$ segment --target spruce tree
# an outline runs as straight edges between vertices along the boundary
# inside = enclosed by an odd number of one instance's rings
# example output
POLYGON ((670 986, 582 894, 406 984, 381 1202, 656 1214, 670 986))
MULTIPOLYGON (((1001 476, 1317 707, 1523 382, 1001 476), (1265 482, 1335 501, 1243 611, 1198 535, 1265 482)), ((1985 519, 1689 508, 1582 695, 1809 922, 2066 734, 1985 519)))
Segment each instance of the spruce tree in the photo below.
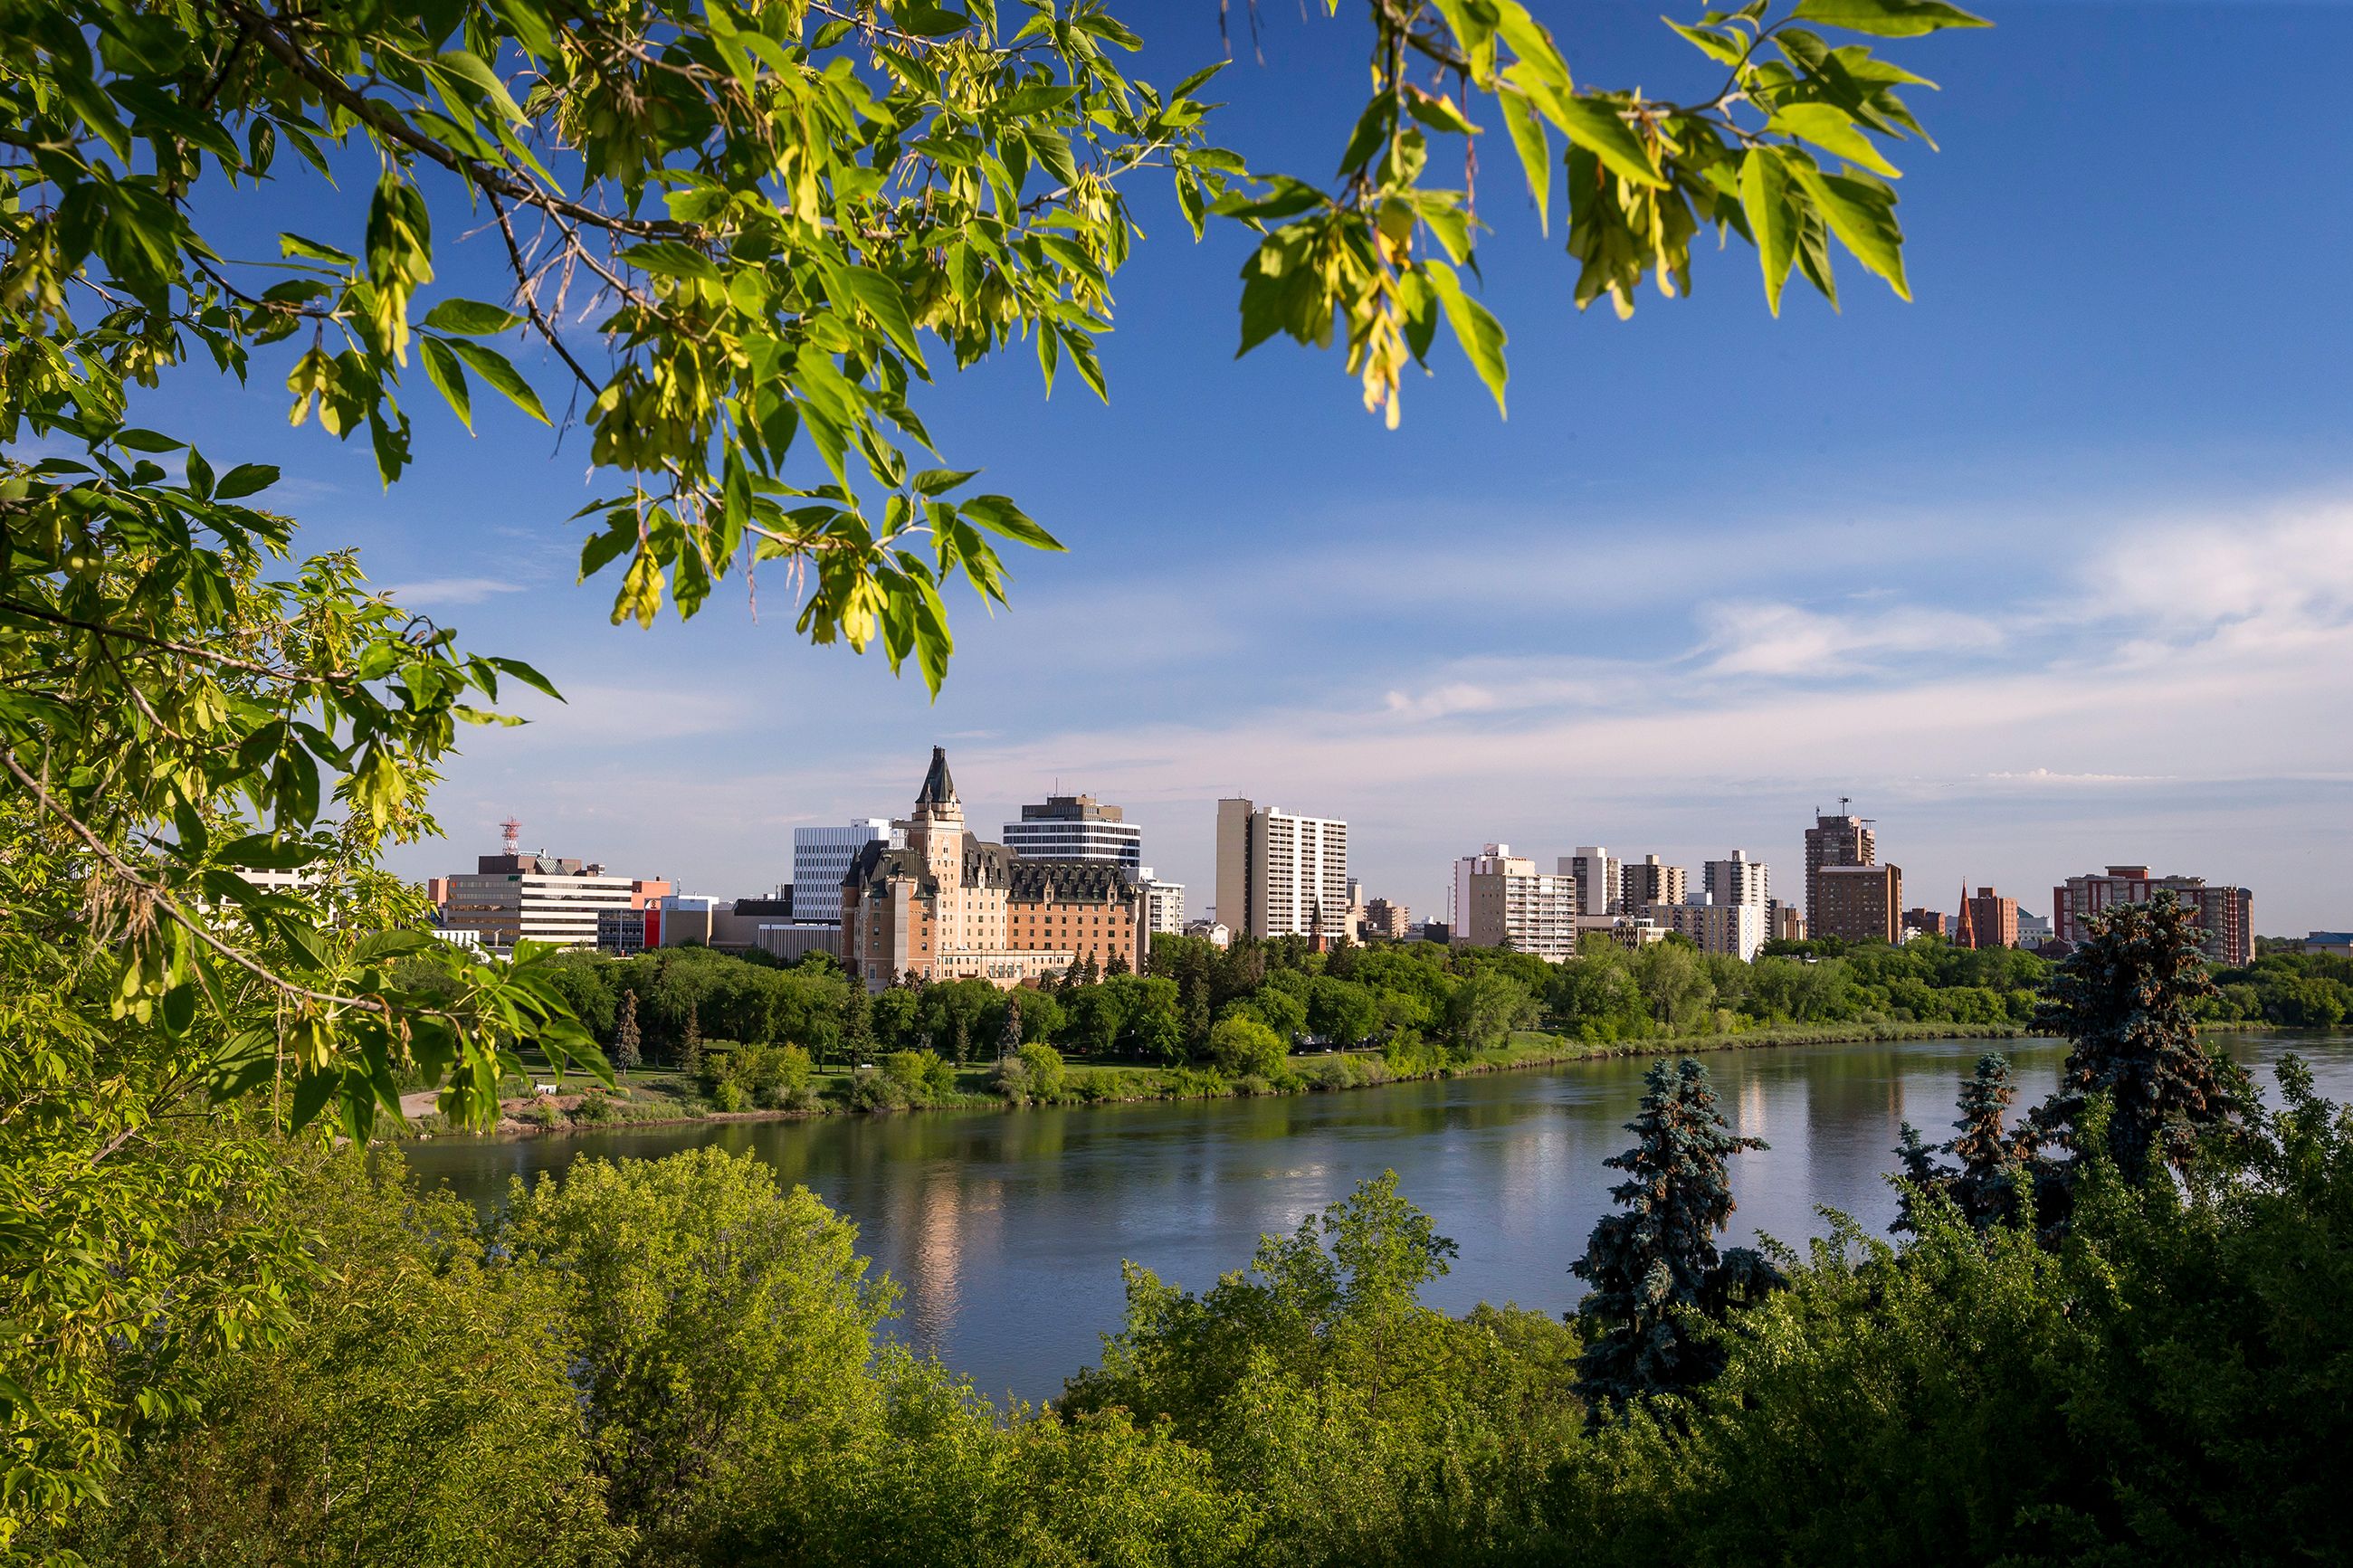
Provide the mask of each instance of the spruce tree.
POLYGON ((965 1065, 969 1058, 971 1042, 969 1019, 960 1011, 954 1018, 952 1035, 952 1058, 957 1066, 965 1065))
POLYGON ((1074 953, 1061 979, 1061 989, 1066 992, 1082 984, 1083 970, 1081 958, 1074 953))
POLYGON ((702 1037, 700 1027, 697 1005, 694 1000, 689 999, 681 1038, 680 1059, 680 1069, 690 1078, 699 1078, 703 1063, 702 1037))
POLYGON ((999 1037, 998 1059, 1002 1061, 1018 1056, 1023 1041, 1023 1028, 1018 994, 1017 990, 1007 994, 1004 1019, 999 1037))
POLYGON ((871 997, 864 984, 853 978, 842 1005, 840 1037, 846 1066, 853 1067, 871 1058, 873 1043, 871 997))
POLYGON ((1626 1212, 1605 1215, 1593 1229, 1586 1253, 1570 1269, 1592 1288, 1576 1309, 1588 1338, 1579 1363, 1581 1389, 1592 1412, 1654 1394, 1687 1391, 1710 1380, 1722 1369, 1724 1352, 1695 1330, 1693 1315, 1719 1319, 1784 1282, 1778 1270, 1754 1249, 1739 1247, 1719 1254, 1715 1238, 1736 1207, 1728 1184, 1727 1160, 1740 1150, 1767 1148, 1761 1140, 1733 1134, 1719 1111, 1704 1066, 1689 1058, 1651 1068, 1638 1116, 1626 1126, 1638 1136, 1634 1147, 1605 1163, 1629 1174, 1610 1194, 1626 1212))
POLYGON ((1114 951, 1111 955, 1104 968, 1104 973, 1108 976, 1127 974, 1131 973, 1131 966, 1124 952, 1114 951))
POLYGON ((1980 1230, 2014 1219, 2020 1207, 2020 1184, 2029 1170, 2035 1139, 2031 1125, 2006 1131, 2002 1121, 2017 1092, 2007 1058, 1996 1052, 1980 1057, 1972 1078, 1962 1082, 1955 1138, 1937 1147, 1926 1146, 1908 1121, 1903 1123, 1897 1153, 1915 1192, 1905 1194, 1894 1231, 1916 1231, 1915 1197, 1934 1193, 1948 1197, 1970 1223, 1980 1230), (1958 1164, 1948 1164, 1936 1158, 1940 1154, 1955 1155, 1958 1164))
POLYGON ((613 1065, 624 1074, 641 1065, 641 1037, 638 1016, 638 1003, 634 989, 626 989, 620 1000, 617 1016, 614 1037, 613 1065))
POLYGON ((1089 985, 1096 984, 1100 978, 1100 971, 1091 951, 1084 958, 1081 973, 1082 984, 1089 985))
MULTIPOLYGON (((2086 1111, 2094 1097, 2108 1100, 2104 1149, 2126 1181, 2140 1182, 2160 1168, 2186 1168, 2202 1134, 2240 1117, 2251 1096, 2243 1072, 2232 1063, 2206 1052, 2198 1040, 2192 1007, 2217 990, 2208 973, 2192 912, 2167 889, 2144 904, 2117 906, 2092 919, 2089 937, 2060 964, 2047 984, 2035 1023, 2072 1041, 2055 1092, 2034 1114, 2036 1133, 2081 1158, 2086 1111)), ((2073 1172, 2055 1172, 2061 1186, 2073 1172)))

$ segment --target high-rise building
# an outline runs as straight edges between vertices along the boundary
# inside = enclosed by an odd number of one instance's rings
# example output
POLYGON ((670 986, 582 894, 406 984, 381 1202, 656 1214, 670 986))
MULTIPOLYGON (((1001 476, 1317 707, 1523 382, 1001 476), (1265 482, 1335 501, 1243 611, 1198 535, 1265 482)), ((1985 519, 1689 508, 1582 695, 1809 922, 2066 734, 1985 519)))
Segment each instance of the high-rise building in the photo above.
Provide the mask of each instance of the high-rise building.
POLYGON ((1648 903, 1638 911, 1640 918, 1668 932, 1678 932, 1691 939, 1703 952, 1732 956, 1745 963, 1754 959, 1767 939, 1766 911, 1763 903, 1648 903))
POLYGON ((504 950, 522 939, 566 946, 594 946, 598 942, 600 911, 645 909, 672 890, 667 881, 607 874, 602 864, 511 851, 500 855, 479 857, 476 874, 455 873, 445 879, 445 898, 440 909, 440 924, 445 930, 474 931, 484 947, 504 950))
POLYGON ((1808 912, 1807 928, 1812 937, 1894 942, 1901 939, 1902 883, 1900 868, 1882 865, 1827 865, 1812 872, 1812 906, 1808 912))
POLYGON ((1902 920, 1902 931, 1906 938, 1917 934, 1948 938, 1953 934, 1954 918, 1942 911, 1921 907, 1905 910, 1902 920))
POLYGON ((1954 937, 1957 945, 1972 948, 2013 948, 2020 944, 2020 918, 2017 900, 1999 896, 1993 887, 1980 887, 1973 897, 1965 890, 1954 937))
POLYGON ((1571 856, 1558 858, 1556 873, 1575 878, 1577 888, 1577 913, 1592 918, 1614 914, 1621 904, 1621 863, 1600 846, 1578 847, 1571 856))
POLYGON ((1140 870, 1139 887, 1144 900, 1145 929, 1153 934, 1182 934, 1185 928, 1185 887, 1183 883, 1157 879, 1152 867, 1142 867, 1140 870))
POLYGON ((1410 924, 1409 906, 1385 898, 1376 896, 1366 903, 1363 928, 1365 936, 1396 942, 1406 940, 1410 924))
POLYGON ((1103 968, 1115 958, 1140 969, 1145 953, 1142 899, 1134 883, 1116 862, 1035 859, 975 837, 967 831, 943 748, 935 747, 900 847, 877 839, 861 847, 844 879, 841 898, 842 959, 872 990, 879 991, 909 975, 926 981, 982 977, 1001 988, 1060 975, 1077 960, 1103 968))
POLYGON ((1533 860, 1511 855, 1507 844, 1487 844, 1479 855, 1461 858, 1454 864, 1452 919, 1449 922, 1451 942, 1458 946, 1508 947, 1556 962, 1574 957, 1577 952, 1577 885, 1574 876, 1538 872, 1533 860))
POLYGON ((1827 816, 1817 814, 1816 826, 1805 832, 1806 917, 1809 929, 1816 937, 1837 934, 1824 928, 1820 878, 1823 871, 1834 868, 1868 867, 1877 864, 1875 834, 1867 820, 1849 815, 1827 816))
POLYGON ((1347 825, 1342 820, 1295 816, 1239 797, 1219 800, 1217 819, 1216 915, 1237 934, 1260 940, 1288 933, 1335 940, 1344 934, 1347 907, 1347 825))
POLYGON ((1122 807, 1105 805, 1088 795, 1050 795, 1044 803, 1021 806, 1021 821, 1003 825, 1003 843, 1016 853, 1029 858, 1103 862, 1120 865, 1132 879, 1141 879, 1141 828, 1124 820, 1122 807))
POLYGON ((2056 941, 2079 944, 2087 938, 2089 918, 2116 905, 2147 902, 2158 890, 2170 890, 2192 910, 2206 934, 2201 947, 2211 962, 2243 967, 2254 962, 2251 891, 2245 888, 2209 885, 2203 878, 2175 875, 2153 877, 2147 866, 2108 866, 2105 875, 2075 876, 2053 889, 2052 933, 2056 941))
POLYGON ((796 827, 793 833, 793 919, 799 923, 839 923, 842 880, 852 861, 867 843, 882 842, 892 847, 904 847, 903 831, 885 818, 859 819, 842 827, 796 827))
POLYGON ((1628 860, 1620 867, 1619 900, 1620 908, 1631 913, 1651 904, 1682 904, 1687 900, 1688 885, 1687 870, 1684 867, 1662 864, 1658 856, 1651 853, 1639 861, 1628 860))
POLYGON ((1807 935, 1804 912, 1794 905, 1773 900, 1767 906, 1767 940, 1797 942, 1806 941, 1807 935))
POLYGON ((1708 902, 1715 904, 1744 904, 1767 905, 1770 900, 1768 868, 1765 863, 1751 859, 1744 849, 1735 849, 1728 859, 1704 861, 1704 890, 1708 902))

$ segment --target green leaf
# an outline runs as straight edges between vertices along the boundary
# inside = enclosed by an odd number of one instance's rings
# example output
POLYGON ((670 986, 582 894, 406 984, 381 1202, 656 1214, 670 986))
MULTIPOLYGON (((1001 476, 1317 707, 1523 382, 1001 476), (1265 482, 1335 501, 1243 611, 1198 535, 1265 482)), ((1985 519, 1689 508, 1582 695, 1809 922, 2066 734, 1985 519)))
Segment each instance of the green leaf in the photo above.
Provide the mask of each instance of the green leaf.
POLYGON ((878 270, 861 266, 846 266, 828 269, 829 278, 872 319, 874 322, 898 349, 920 367, 923 363, 903 293, 893 280, 878 270))
POLYGON ((976 477, 979 470, 953 470, 934 468, 922 471, 914 476, 912 485, 919 493, 929 496, 937 496, 957 488, 976 477))
POLYGON ((1530 191, 1539 214, 1540 231, 1548 234, 1548 210, 1552 161, 1548 137, 1537 110, 1524 95, 1506 91, 1498 100, 1511 140, 1521 160, 1530 191))
POLYGON ((1655 186, 1666 184, 1651 162, 1647 147, 1611 104, 1590 98, 1563 93, 1553 105, 1561 129, 1573 140, 1590 150, 1619 177, 1638 184, 1655 186))
POLYGON ((1752 148, 1744 158, 1740 173, 1741 201, 1758 250, 1769 308, 1776 318, 1786 280, 1795 257, 1798 223, 1790 205, 1788 174, 1779 155, 1770 148, 1752 148))
POLYGON ((348 253, 290 232, 280 234, 281 255, 288 258, 300 257, 349 267, 356 264, 356 258, 348 253))
POLYGON ((1792 17, 1880 37, 1915 37, 1950 27, 1983 27, 1992 26, 1989 21, 1938 0, 1799 0, 1792 17))
POLYGON ((213 858, 220 865, 245 869, 291 870, 310 864, 324 853, 319 846, 307 840, 284 838, 272 834, 254 834, 237 838, 218 847, 213 858))
POLYGON ((1453 267, 1433 258, 1422 266, 1461 347, 1498 405, 1499 412, 1507 415, 1504 395, 1507 371, 1504 353, 1506 336, 1499 321, 1484 306, 1466 293, 1453 267))
POLYGON ((421 340, 424 363, 429 379, 441 393, 463 425, 471 432, 470 391, 461 364, 449 345, 442 340, 428 337, 421 340))
POLYGON ((111 438, 115 445, 135 451, 163 453, 179 450, 187 444, 154 431, 139 427, 126 427, 114 432, 111 438))
POLYGON ((1886 279, 1900 298, 1910 300, 1901 258, 1902 235, 1894 216, 1894 194, 1866 176, 1824 174, 1807 163, 1792 163, 1792 174, 1833 234, 1866 268, 1886 279))
POLYGON ((1009 498, 998 495, 983 495, 964 501, 957 509, 965 519, 986 530, 1040 550, 1060 552, 1065 548, 1057 539, 1028 517, 1009 498))
POLYGON ((276 466, 256 463, 243 463, 235 467, 220 479, 214 490, 214 499, 221 500, 235 500, 264 490, 276 484, 280 477, 280 471, 276 466))
POLYGON ((550 423, 537 395, 503 355, 490 347, 461 340, 445 340, 455 353, 498 390, 506 395, 526 413, 543 424, 550 423))
POLYGON ((675 240, 660 240, 638 245, 618 252, 620 258, 650 274, 681 277, 715 282, 720 280, 720 273, 709 257, 691 245, 675 240))
POLYGON ((486 661, 502 672, 522 681, 528 686, 558 701, 564 701, 560 692, 549 679, 526 662, 514 658, 492 656, 486 661))
POLYGON ((439 302, 424 317, 421 324, 429 329, 469 335, 493 335, 509 331, 521 323, 524 318, 497 306, 464 299, 450 299, 439 302))
POLYGON ((1847 111, 1825 102, 1790 103, 1777 110, 1767 123, 1766 130, 1793 135, 1852 163, 1859 164, 1889 177, 1900 177, 1900 172, 1888 163, 1847 111))

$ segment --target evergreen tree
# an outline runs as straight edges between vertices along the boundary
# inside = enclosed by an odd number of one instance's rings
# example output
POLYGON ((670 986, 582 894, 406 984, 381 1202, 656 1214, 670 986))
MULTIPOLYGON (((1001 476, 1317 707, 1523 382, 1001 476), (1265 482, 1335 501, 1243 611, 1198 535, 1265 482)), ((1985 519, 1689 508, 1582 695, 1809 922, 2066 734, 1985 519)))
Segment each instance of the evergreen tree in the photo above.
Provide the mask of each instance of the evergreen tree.
POLYGON ((1106 975, 1124 975, 1131 973, 1131 965, 1123 952, 1114 951, 1105 965, 1104 972, 1106 975))
POLYGON ((1755 1250, 1739 1247, 1719 1254, 1715 1238, 1735 1209, 1725 1166, 1731 1153, 1767 1146, 1759 1139, 1733 1135, 1718 1110, 1704 1066, 1689 1058, 1651 1068, 1638 1116, 1626 1126, 1638 1136, 1634 1147, 1605 1163, 1629 1174, 1610 1194, 1628 1212, 1603 1215, 1571 1271, 1593 1288, 1576 1309, 1588 1337, 1578 1371, 1590 1412, 1637 1397, 1695 1388, 1720 1372, 1725 1352, 1694 1330, 1691 1314, 1719 1319, 1783 1283, 1780 1273, 1755 1250))
POLYGON ((1092 952, 1085 956, 1081 972, 1082 983, 1092 986, 1099 982, 1101 973, 1092 952))
POLYGON ((1207 963, 1196 963, 1189 965, 1180 979, 1181 1035, 1186 1047, 1194 1058, 1206 1055, 1212 1024, 1209 977, 1207 963))
POLYGON ((691 1078, 700 1076, 703 1063, 702 1039, 696 1003, 691 998, 688 1003, 681 1038, 679 1064, 681 1071, 691 1078))
POLYGON ((1972 1078, 1962 1082, 1955 1138, 1937 1147, 1926 1146, 1908 1121, 1903 1124, 1897 1152, 1907 1178, 1917 1193, 1906 1193, 1894 1231, 1916 1231, 1915 1196, 1934 1193, 1948 1197, 1973 1226, 1982 1229, 2014 1219, 2020 1206, 2020 1184, 2029 1171, 2035 1141, 2031 1125, 2006 1131, 2002 1120, 2017 1093, 2007 1058, 1995 1052, 1980 1057, 1972 1078), (1957 1156, 1957 1165, 1945 1163, 1935 1157, 1940 1153, 1957 1156))
MULTIPOLYGON (((2232 1063, 2206 1053, 2198 1041, 2192 1006, 2217 991, 2208 973, 2192 913, 2168 889, 2144 904, 2117 906, 2092 919, 2089 937, 2052 973, 2034 1022, 2072 1041, 2056 1091, 2033 1115, 2036 1133, 2081 1158, 2085 1112, 2094 1097, 2108 1100, 2104 1148, 2126 1181, 2141 1182, 2160 1166, 2187 1167, 2202 1133, 2238 1118, 2250 1099, 2244 1074, 2232 1063)), ((2048 1172, 2063 1186, 2068 1171, 2048 1172)))
POLYGON ((641 1065, 641 1037, 638 1016, 638 1005, 635 989, 625 989, 620 999, 614 1033, 613 1065, 625 1074, 641 1065))
POLYGON ((852 1066, 871 1058, 874 1041, 871 1016, 871 1000, 863 982, 853 978, 842 1004, 840 1038, 846 1065, 852 1066))
POLYGON ((960 1012, 954 1016, 952 1037, 952 1058, 960 1067, 967 1062, 970 1053, 970 1026, 966 1016, 960 1012))
POLYGON ((1074 953, 1061 979, 1060 988, 1066 992, 1082 984, 1083 971, 1081 958, 1074 953))
POLYGON ((998 1059, 1002 1061, 1017 1056, 1024 1040, 1019 995, 1017 990, 1007 994, 1004 1020, 999 1037, 998 1059))

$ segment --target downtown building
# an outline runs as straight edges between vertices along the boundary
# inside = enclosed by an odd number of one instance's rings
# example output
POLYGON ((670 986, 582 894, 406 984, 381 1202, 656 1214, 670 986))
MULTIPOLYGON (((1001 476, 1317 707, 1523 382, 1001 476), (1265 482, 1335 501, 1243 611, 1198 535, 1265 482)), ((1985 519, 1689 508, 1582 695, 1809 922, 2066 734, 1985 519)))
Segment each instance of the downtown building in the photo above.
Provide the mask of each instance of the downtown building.
POLYGON ((1219 800, 1217 816, 1215 913, 1237 935, 1260 940, 1293 933, 1333 942, 1350 934, 1346 921, 1350 906, 1346 822, 1337 819, 1297 816, 1234 796, 1219 800))
POLYGON ((1032 859, 968 832, 943 748, 936 747, 900 845, 880 840, 866 843, 846 873, 841 889, 841 942, 844 964, 875 992, 902 982, 982 978, 1002 989, 1059 977, 1082 962, 1102 970, 1117 961, 1140 970, 1147 940, 1141 889, 1115 861, 1032 859))
POLYGON ((1897 942, 1902 937, 1902 879, 1900 868, 1878 864, 1875 834, 1868 820, 1843 813, 1835 816, 1817 814, 1815 826, 1805 832, 1806 897, 1805 927, 1809 937, 1897 942))
POLYGON ((842 882, 852 862, 868 844, 881 842, 892 847, 904 847, 903 829, 886 819, 878 817, 855 820, 845 826, 796 827, 793 832, 793 918, 801 923, 839 924, 842 882))
POLYGON ((2245 888, 2209 885, 2203 878, 2175 875, 2155 877, 2147 866, 2108 866, 2104 874, 2078 875, 2053 888, 2052 925, 2053 940, 2073 945, 2087 940, 2091 918, 2119 905, 2146 903, 2159 891, 2171 891, 2188 908, 2205 934, 2201 948, 2210 962, 2242 968, 2254 962, 2251 891, 2245 888))
POLYGON ((1186 926, 1185 883, 1156 878, 1152 867, 1142 867, 1137 883, 1142 895, 1146 931, 1152 934, 1183 935, 1186 926))
POLYGON ((1663 864, 1656 854, 1649 854, 1639 861, 1628 860, 1620 867, 1618 909, 1630 912, 1653 904, 1683 904, 1688 900, 1689 890, 1687 868, 1663 864))
POLYGON ((1575 876, 1538 872, 1534 860, 1512 855, 1506 844, 1487 844, 1479 855, 1458 858, 1454 864, 1451 918, 1449 923, 1451 942, 1457 947, 1505 947, 1556 962, 1576 957, 1579 934, 1577 883, 1575 876))
POLYGON ((1648 903, 1638 911, 1638 922, 1647 922, 1662 932, 1683 934, 1704 952, 1729 956, 1745 963, 1754 961, 1769 935, 1765 903, 1728 903, 1708 902, 1648 903))
POLYGON ((602 915, 642 911, 672 890, 668 881, 608 874, 602 864, 511 850, 499 855, 479 857, 476 873, 456 873, 438 879, 440 927, 447 931, 471 932, 484 949, 510 950, 521 940, 563 946, 598 945, 602 915))
POLYGON ((1704 861, 1702 889, 1708 903, 1722 905, 1752 904, 1766 908, 1771 904, 1768 867, 1764 863, 1750 858, 1746 850, 1735 849, 1728 859, 1704 861))
POLYGON ((1122 867, 1131 880, 1143 881, 1140 826, 1125 822, 1122 807, 1105 805, 1088 795, 1050 795, 1044 803, 1021 806, 1021 820, 1002 826, 1002 843, 1026 858, 1109 863, 1122 867))
POLYGON ((1965 890, 1952 938, 1957 945, 1968 948, 2014 948, 2021 945, 2021 922, 2018 900, 1999 895, 1992 887, 1980 887, 1973 896, 1965 890))
POLYGON ((1578 847, 1572 855, 1556 859, 1556 874, 1575 879, 1579 915, 1596 919, 1616 913, 1622 908, 1622 863, 1600 846, 1578 847))

